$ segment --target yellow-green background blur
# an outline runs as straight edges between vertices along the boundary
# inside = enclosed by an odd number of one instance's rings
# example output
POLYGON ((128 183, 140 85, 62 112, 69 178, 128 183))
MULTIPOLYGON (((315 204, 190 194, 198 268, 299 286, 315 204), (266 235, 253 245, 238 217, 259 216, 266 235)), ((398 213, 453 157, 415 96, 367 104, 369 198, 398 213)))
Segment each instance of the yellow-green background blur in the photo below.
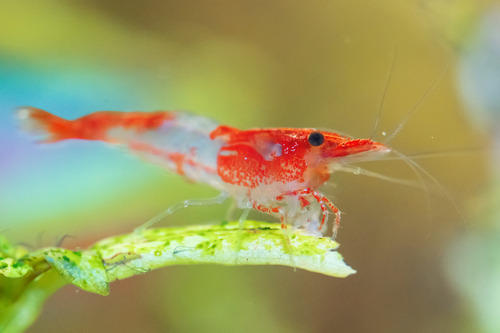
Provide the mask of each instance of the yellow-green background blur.
MULTIPOLYGON (((99 110, 143 111, 185 109, 241 129, 256 127, 316 127, 333 129, 357 137, 370 137, 394 54, 396 61, 375 139, 383 141, 382 131, 390 133, 431 86, 436 77, 447 66, 442 77, 390 145, 405 154, 489 146, 490 135, 463 104, 458 73, 463 52, 473 45, 480 20, 492 7, 492 1, 374 0, 348 1, 335 0, 183 1, 51 0, 29 1, 0 0, 0 230, 8 239, 37 247, 54 245, 63 235, 72 235, 62 245, 69 248, 84 247, 101 238, 127 232, 180 200, 214 196, 217 192, 203 185, 192 184, 116 149, 97 142, 73 141, 44 146, 18 131, 11 110, 20 105, 32 105, 71 119, 99 110)), ((480 217, 491 166, 487 155, 474 152, 417 161, 447 189, 464 218, 441 190, 433 190, 430 208, 422 191, 361 176, 337 173, 323 190, 344 213, 338 240, 346 262, 359 272, 352 277, 338 279, 285 267, 178 266, 163 269, 111 284, 111 295, 102 297, 68 286, 51 297, 30 332, 469 332, 488 331, 480 312, 453 277, 464 272, 450 268, 449 260, 456 254, 466 262, 476 260, 459 251, 462 236, 492 227, 480 217)), ((159 226, 202 224, 224 220, 228 204, 219 206, 187 208, 164 220, 159 226)), ((400 161, 381 161, 362 165, 368 169, 395 177, 418 180, 410 168, 400 161)), ((272 220, 268 216, 252 213, 250 218, 272 220)), ((499 303, 489 305, 500 312, 499 303)))

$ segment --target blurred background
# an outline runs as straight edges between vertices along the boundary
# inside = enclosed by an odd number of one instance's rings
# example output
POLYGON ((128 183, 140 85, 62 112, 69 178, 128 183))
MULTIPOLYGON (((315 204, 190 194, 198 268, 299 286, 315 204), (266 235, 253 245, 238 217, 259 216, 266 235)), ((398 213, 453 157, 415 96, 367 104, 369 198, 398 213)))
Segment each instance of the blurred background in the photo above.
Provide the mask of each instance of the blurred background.
MULTIPOLYGON (((109 297, 90 294, 68 285, 49 299, 41 316, 28 332, 385 332, 500 332, 500 215, 499 156, 500 64, 500 8, 498 2, 484 0, 286 1, 183 1, 49 0, 27 1, 3 0, 0 5, 0 232, 11 241, 38 247, 55 245, 65 234, 64 248, 86 247, 101 238, 128 232, 180 200, 215 196, 215 191, 203 185, 186 183, 183 179, 101 143, 76 141, 41 146, 19 131, 12 112, 15 107, 28 104, 73 119, 97 110, 145 111, 186 109, 238 128, 265 127, 322 127, 365 138, 371 135, 394 56, 395 62, 375 138, 382 142, 417 103, 444 69, 444 74, 389 145, 408 156, 440 151, 431 158, 415 158, 446 190, 432 190, 430 206, 424 192, 412 188, 352 174, 335 174, 322 191, 345 213, 338 239, 346 262, 359 272, 343 280, 286 267, 173 266, 113 283, 109 297)), ((188 208, 164 220, 159 226, 177 226, 221 222, 228 209, 227 205, 188 208)), ((361 165, 367 169, 394 177, 419 180, 402 161, 377 161, 361 165)), ((253 212, 249 218, 273 221, 267 216, 253 212)))

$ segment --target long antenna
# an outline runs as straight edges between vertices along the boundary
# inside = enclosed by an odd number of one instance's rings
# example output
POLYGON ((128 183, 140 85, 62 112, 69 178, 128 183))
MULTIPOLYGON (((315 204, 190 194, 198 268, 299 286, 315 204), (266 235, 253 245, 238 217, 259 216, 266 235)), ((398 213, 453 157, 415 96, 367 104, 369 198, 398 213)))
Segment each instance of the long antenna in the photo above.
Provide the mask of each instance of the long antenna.
POLYGON ((399 124, 396 128, 387 138, 383 143, 386 144, 395 137, 396 134, 401 130, 404 125, 412 115, 415 110, 420 106, 421 102, 426 98, 429 93, 434 87, 443 75, 446 70, 448 66, 448 62, 436 78, 432 84, 427 90, 414 107, 409 111, 405 117, 399 124))
MULTIPOLYGON (((407 155, 405 156, 411 159, 430 158, 441 157, 445 157, 449 156, 454 157, 466 154, 478 153, 476 154, 492 152, 491 150, 475 147, 467 147, 465 148, 454 148, 450 149, 424 152, 407 155)), ((377 159, 377 161, 388 161, 401 160, 400 157, 387 156, 383 156, 377 159)), ((371 162, 367 160, 368 161, 358 161, 361 162, 371 162)))
POLYGON ((376 120, 375 120, 370 137, 370 141, 373 137, 378 127, 379 122, 382 110, 384 105, 387 92, 390 81, 392 77, 393 72, 395 65, 397 53, 397 45, 395 41, 394 43, 394 51, 390 69, 389 73, 384 89, 382 97, 377 114, 376 120))
MULTIPOLYGON (((401 157, 410 166, 409 162, 410 163, 419 170, 426 176, 435 184, 439 187, 441 191, 445 194, 449 201, 452 203, 456 210, 459 214, 464 222, 467 222, 465 216, 460 208, 450 194, 441 183, 440 184, 434 176, 433 176, 426 170, 420 165, 414 161, 403 154, 395 150, 392 150, 395 154, 401 157)), ((425 185, 425 182, 422 184, 425 185)))

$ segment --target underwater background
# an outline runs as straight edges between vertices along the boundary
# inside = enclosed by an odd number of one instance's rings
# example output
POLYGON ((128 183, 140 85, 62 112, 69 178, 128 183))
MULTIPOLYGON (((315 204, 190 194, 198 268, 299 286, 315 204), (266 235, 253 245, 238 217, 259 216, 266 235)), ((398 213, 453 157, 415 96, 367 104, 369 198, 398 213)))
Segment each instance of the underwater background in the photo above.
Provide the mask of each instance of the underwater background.
MULTIPOLYGON (((98 110, 140 111, 188 110, 237 128, 268 127, 323 127, 361 138, 369 138, 376 120, 387 79, 391 76, 375 139, 381 141, 396 128, 444 70, 441 77, 389 145, 408 156, 431 152, 442 152, 429 158, 414 159, 444 187, 444 192, 423 174, 430 189, 430 206, 424 191, 359 175, 335 173, 322 191, 345 213, 337 240, 346 263, 359 272, 343 280, 286 267, 173 266, 111 284, 111 295, 103 297, 67 285, 48 300, 39 319, 27 332, 159 332, 226 331, 253 332, 498 332, 500 328, 500 258, 498 166, 500 86, 500 5, 494 1, 366 0, 350 2, 328 0, 296 1, 173 1, 53 0, 23 1, 5 0, 0 3, 0 232, 11 241, 36 247, 53 246, 65 235, 63 248, 83 248, 102 238, 128 232, 180 200, 215 196, 216 192, 204 185, 188 183, 122 151, 98 142, 72 141, 43 145, 20 131, 14 117, 15 108, 24 105, 39 107, 70 120, 98 110)), ((158 227, 218 223, 226 218, 229 203, 218 206, 186 208, 163 220, 158 227)), ((403 161, 374 161, 361 166, 392 177, 419 180, 403 161)), ((271 217, 252 211, 250 219, 273 221, 271 217)))

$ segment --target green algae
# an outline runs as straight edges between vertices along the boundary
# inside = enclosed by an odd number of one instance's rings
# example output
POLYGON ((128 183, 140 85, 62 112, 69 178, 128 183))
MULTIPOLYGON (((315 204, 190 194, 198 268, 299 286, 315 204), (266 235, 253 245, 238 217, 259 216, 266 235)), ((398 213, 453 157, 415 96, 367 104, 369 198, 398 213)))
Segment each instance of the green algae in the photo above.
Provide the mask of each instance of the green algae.
POLYGON ((87 291, 96 293, 102 295, 109 295, 109 282, 107 277, 107 273, 104 267, 100 256, 90 251, 84 252, 79 256, 71 251, 63 249, 59 249, 59 251, 52 251, 47 253, 45 257, 50 266, 54 268, 61 276, 69 282, 87 291))
POLYGON ((22 261, 17 261, 12 258, 5 258, 0 260, 0 274, 2 274, 6 277, 13 278, 17 278, 25 276, 29 272, 34 269, 30 265, 22 261))
POLYGON ((292 234, 290 238, 290 246, 286 245, 281 229, 278 224, 253 221, 246 221, 241 234, 238 222, 231 222, 218 225, 196 226, 181 228, 150 229, 142 232, 108 238, 95 244, 91 250, 100 255, 108 272, 110 281, 124 278, 154 269, 171 265, 210 263, 226 265, 284 265, 307 270, 337 277, 345 277, 356 272, 343 262, 343 258, 336 250, 339 244, 327 238, 320 238, 303 235, 298 232, 292 234))

